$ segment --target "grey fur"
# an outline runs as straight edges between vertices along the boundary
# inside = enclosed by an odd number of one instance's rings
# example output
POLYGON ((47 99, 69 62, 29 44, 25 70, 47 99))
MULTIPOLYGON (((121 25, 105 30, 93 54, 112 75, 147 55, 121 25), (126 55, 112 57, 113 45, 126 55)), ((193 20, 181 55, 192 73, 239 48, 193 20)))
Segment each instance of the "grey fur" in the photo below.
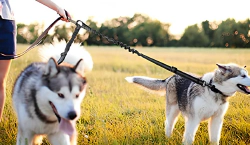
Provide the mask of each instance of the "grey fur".
POLYGON ((79 44, 72 44, 71 49, 64 61, 59 66, 56 61, 60 59, 60 52, 64 51, 66 42, 56 42, 55 43, 48 45, 41 46, 38 52, 43 61, 41 62, 36 62, 32 63, 24 69, 16 79, 13 90, 13 105, 17 114, 18 122, 18 129, 16 145, 31 145, 35 144, 38 145, 42 144, 42 139, 46 136, 50 144, 55 145, 77 145, 77 132, 76 123, 81 115, 81 104, 86 94, 87 85, 87 81, 85 77, 86 73, 91 71, 93 67, 93 63, 91 55, 79 44))
POLYGON ((165 123, 166 131, 166 136, 170 137, 177 117, 180 112, 182 113, 185 119, 185 129, 183 141, 184 144, 192 144, 196 130, 200 122, 204 120, 210 119, 209 126, 209 130, 210 140, 212 143, 219 144, 220 133, 222 125, 222 119, 224 116, 228 106, 228 98, 233 95, 238 91, 246 94, 250 94, 250 90, 246 87, 250 85, 250 78, 246 69, 239 66, 235 64, 231 64, 221 65, 217 64, 218 68, 213 72, 204 74, 201 79, 215 86, 220 92, 220 93, 213 92, 210 88, 199 85, 187 79, 177 75, 174 75, 164 80, 151 78, 140 76, 127 77, 126 80, 131 83, 134 83, 143 87, 150 90, 159 91, 165 91, 166 95, 166 119, 165 123))
MULTIPOLYGON (((58 74, 52 77, 48 75, 44 75, 45 69, 47 65, 47 63, 32 63, 21 73, 15 83, 14 88, 13 90, 17 90, 18 93, 23 93, 26 98, 19 98, 23 104, 25 104, 27 112, 29 113, 29 117, 32 119, 34 117, 32 113, 30 111, 30 107, 33 106, 35 107, 35 115, 42 121, 48 123, 55 123, 58 121, 56 120, 50 120, 44 115, 40 109, 37 104, 36 95, 36 90, 38 90, 41 86, 45 86, 49 88, 50 90, 54 92, 58 92, 63 86, 68 86, 71 92, 72 88, 72 84, 80 86, 79 87, 79 89, 84 89, 84 87, 86 83, 86 78, 85 78, 78 74, 76 72, 73 68, 73 66, 65 65, 67 66, 63 65, 58 66, 58 74)), ((14 96, 17 92, 13 92, 14 96)))

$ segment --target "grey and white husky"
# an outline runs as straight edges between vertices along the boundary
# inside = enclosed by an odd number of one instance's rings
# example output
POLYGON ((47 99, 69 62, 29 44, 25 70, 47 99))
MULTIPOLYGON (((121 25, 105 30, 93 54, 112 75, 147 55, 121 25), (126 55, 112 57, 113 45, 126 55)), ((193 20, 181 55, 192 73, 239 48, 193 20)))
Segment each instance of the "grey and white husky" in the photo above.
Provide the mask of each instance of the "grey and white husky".
POLYGON ((209 119, 208 125, 209 135, 209 139, 211 143, 215 144, 219 144, 219 142, 224 116, 228 108, 229 103, 228 98, 238 92, 246 94, 250 94, 249 85, 250 87, 250 79, 247 70, 243 67, 230 63, 232 64, 217 64, 218 68, 213 72, 207 73, 202 76, 201 79, 216 86, 215 87, 219 90, 217 94, 208 87, 203 87, 185 78, 175 75, 163 80, 151 78, 140 76, 126 77, 125 79, 130 83, 134 83, 139 85, 148 90, 161 93, 166 94, 166 109, 165 132, 166 136, 170 137, 175 124, 177 120, 178 114, 181 112, 185 119, 185 130, 183 140, 183 144, 192 144, 193 141, 200 122, 209 119))
POLYGON ((50 143, 54 145, 77 145, 77 132, 75 127, 76 121, 81 116, 81 103, 85 95, 87 87, 87 82, 85 74, 91 70, 93 66, 92 56, 79 44, 73 44, 65 60, 62 64, 58 65, 56 61, 59 59, 60 53, 64 51, 66 44, 65 42, 58 42, 52 45, 46 45, 39 50, 43 60, 44 61, 32 63, 23 70, 18 77, 14 85, 13 94, 13 103, 18 119, 18 131, 16 143, 18 145, 26 145, 41 144, 42 142, 43 136, 47 136, 50 143))

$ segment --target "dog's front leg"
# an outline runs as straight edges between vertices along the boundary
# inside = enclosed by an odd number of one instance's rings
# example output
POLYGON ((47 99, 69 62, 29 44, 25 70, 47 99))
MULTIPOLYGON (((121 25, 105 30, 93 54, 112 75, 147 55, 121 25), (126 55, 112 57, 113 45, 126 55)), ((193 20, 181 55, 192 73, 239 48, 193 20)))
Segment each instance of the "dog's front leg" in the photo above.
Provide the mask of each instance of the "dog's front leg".
POLYGON ((219 142, 222 128, 223 120, 223 119, 228 107, 228 103, 226 103, 222 105, 221 106, 218 110, 210 119, 208 123, 208 125, 209 139, 211 144, 215 144, 219 145, 219 142))
POLYGON ((34 135, 28 131, 23 132, 19 130, 17 136, 16 145, 32 145, 34 135))
POLYGON ((209 138, 212 145, 213 144, 219 145, 220 136, 223 122, 223 118, 219 116, 215 116, 217 117, 212 117, 208 123, 209 138))
POLYGON ((191 118, 186 118, 185 116, 185 130, 184 134, 183 143, 185 145, 191 145, 193 143, 195 135, 200 123, 200 120, 199 119, 191 118))
POLYGON ((54 145, 71 145, 70 140, 70 139, 69 135, 66 134, 62 132, 56 132, 58 133, 50 134, 48 135, 48 139, 51 144, 54 145))

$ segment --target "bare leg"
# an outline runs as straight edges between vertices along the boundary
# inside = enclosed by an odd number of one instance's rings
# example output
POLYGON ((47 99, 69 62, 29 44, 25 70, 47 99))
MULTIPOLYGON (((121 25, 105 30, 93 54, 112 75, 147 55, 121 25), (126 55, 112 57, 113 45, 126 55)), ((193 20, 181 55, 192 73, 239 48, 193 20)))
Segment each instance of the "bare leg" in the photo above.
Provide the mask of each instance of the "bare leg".
POLYGON ((1 120, 4 108, 5 99, 6 83, 7 78, 9 70, 11 64, 11 60, 0 60, 0 122, 1 120))

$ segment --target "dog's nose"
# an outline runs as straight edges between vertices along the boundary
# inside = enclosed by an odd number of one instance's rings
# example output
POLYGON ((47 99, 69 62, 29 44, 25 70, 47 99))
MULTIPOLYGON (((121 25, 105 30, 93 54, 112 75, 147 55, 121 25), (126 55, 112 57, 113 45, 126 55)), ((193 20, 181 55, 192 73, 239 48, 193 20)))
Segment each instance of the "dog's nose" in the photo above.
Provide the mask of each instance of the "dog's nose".
POLYGON ((77 116, 76 112, 74 111, 70 111, 68 114, 68 118, 71 120, 75 119, 77 116))

